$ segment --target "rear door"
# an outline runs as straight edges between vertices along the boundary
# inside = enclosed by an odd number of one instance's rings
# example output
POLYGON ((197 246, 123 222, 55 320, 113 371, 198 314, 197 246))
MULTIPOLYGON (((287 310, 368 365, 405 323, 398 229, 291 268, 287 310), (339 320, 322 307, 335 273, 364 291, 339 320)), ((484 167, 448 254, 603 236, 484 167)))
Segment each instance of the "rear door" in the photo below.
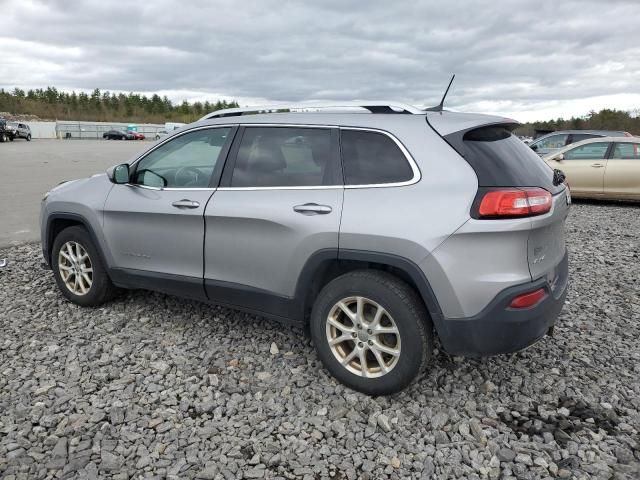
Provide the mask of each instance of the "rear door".
POLYGON ((217 302, 245 307, 284 317, 291 316, 291 309, 297 282, 305 264, 314 254, 323 253, 337 257, 338 238, 343 196, 338 153, 337 129, 326 127, 292 126, 255 126, 240 127, 225 169, 220 187, 206 208, 205 263, 205 288, 210 299, 217 302))
POLYGON ((234 130, 233 126, 211 127, 190 130, 174 137, 154 148, 133 165, 129 184, 114 185, 105 203, 104 216, 104 235, 112 250, 116 273, 139 279, 144 282, 154 281, 161 282, 153 287, 172 294, 176 288, 176 293, 198 298, 204 298, 203 276, 204 210, 215 189, 234 130))
POLYGON ((554 159, 546 161, 550 166, 561 170, 566 174, 567 182, 571 188, 572 193, 598 196, 603 193, 604 183, 604 174, 607 161, 607 153, 610 143, 608 142, 595 142, 581 145, 564 152, 562 160, 554 159))
POLYGON ((640 142, 615 142, 610 158, 607 163, 604 176, 604 195, 616 198, 640 198, 640 142))

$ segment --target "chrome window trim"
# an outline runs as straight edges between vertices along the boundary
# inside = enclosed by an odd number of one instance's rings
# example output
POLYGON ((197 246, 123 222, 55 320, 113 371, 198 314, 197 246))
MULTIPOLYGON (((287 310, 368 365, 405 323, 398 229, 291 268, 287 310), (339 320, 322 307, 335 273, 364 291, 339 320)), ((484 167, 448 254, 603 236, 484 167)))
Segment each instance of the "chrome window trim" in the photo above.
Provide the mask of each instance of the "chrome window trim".
POLYGON ((334 129, 358 131, 366 131, 383 134, 392 139, 404 155, 413 173, 412 179, 402 182, 356 185, 332 185, 310 186, 276 186, 254 187, 229 187, 207 188, 161 188, 127 183, 125 185, 160 191, 235 191, 286 190, 320 190, 376 188, 399 187, 412 185, 418 183, 421 179, 421 172, 416 162, 406 147, 392 134, 385 130, 367 127, 355 127, 332 125, 317 125, 282 123, 238 123, 230 123, 200 126, 188 129, 166 138, 159 143, 143 153, 130 164, 132 167, 146 156, 167 142, 177 137, 193 131, 214 128, 253 127, 277 127, 334 129))
POLYGON ((321 186, 282 186, 260 187, 220 187, 216 190, 221 191, 247 191, 270 190, 329 190, 342 189, 345 187, 342 185, 325 185, 321 186))
POLYGON ((185 130, 173 135, 169 135, 160 141, 155 145, 141 154, 134 160, 131 162, 130 167, 132 167, 140 161, 145 157, 154 151, 161 146, 168 142, 185 134, 195 131, 207 129, 224 128, 232 128, 238 124, 232 123, 234 124, 221 124, 201 126, 196 127, 185 130))
MULTIPOLYGON (((234 128, 237 124, 233 123, 231 124, 227 124, 199 126, 182 131, 174 135, 169 135, 161 141, 148 150, 139 155, 130 165, 130 169, 148 155, 164 144, 178 137, 191 132, 206 129, 229 128, 234 128)), ((154 187, 137 184, 126 183, 124 185, 132 187, 138 187, 151 190, 162 191, 215 191, 217 188, 203 187, 184 188, 170 187, 166 188, 160 187, 154 187)))
POLYGON ((406 186, 415 184, 421 180, 421 172, 415 160, 405 146, 392 134, 384 130, 372 128, 348 127, 339 127, 340 130, 367 131, 381 133, 392 139, 404 155, 413 173, 413 177, 409 180, 401 182, 381 183, 375 184, 353 185, 349 185, 345 184, 345 189, 373 188, 396 187, 406 186))
POLYGON ((140 188, 149 190, 160 191, 210 191, 212 192, 218 189, 215 188, 205 187, 196 187, 190 188, 186 187, 184 188, 170 187, 166 188, 160 187, 155 187, 144 185, 126 183, 122 185, 131 187, 140 188))
POLYGON ((384 134, 393 140, 405 157, 413 173, 413 177, 409 180, 402 182, 356 185, 334 185, 312 186, 282 186, 260 187, 221 187, 217 189, 222 191, 243 190, 324 190, 341 188, 348 189, 398 187, 412 185, 420 181, 421 177, 421 172, 414 159, 404 145, 392 134, 385 130, 367 127, 344 127, 333 125, 284 124, 266 123, 240 123, 239 126, 260 127, 260 126, 271 127, 318 128, 327 128, 331 129, 365 131, 384 134))

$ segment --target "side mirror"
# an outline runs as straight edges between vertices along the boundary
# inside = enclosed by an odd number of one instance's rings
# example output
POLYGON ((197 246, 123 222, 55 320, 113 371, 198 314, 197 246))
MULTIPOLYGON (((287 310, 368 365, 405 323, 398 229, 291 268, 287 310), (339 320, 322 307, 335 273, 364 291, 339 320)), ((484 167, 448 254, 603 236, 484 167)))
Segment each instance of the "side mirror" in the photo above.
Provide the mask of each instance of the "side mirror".
POLYGON ((538 150, 538 146, 534 144, 533 145, 529 145, 530 147, 533 151, 537 151, 538 150))
POLYGON ((125 163, 112 167, 107 170, 107 174, 111 182, 118 184, 125 184, 129 182, 130 176, 129 165, 125 163))
POLYGON ((558 155, 553 159, 559 162, 563 161, 565 159, 564 157, 564 153, 563 155, 562 153, 558 155))

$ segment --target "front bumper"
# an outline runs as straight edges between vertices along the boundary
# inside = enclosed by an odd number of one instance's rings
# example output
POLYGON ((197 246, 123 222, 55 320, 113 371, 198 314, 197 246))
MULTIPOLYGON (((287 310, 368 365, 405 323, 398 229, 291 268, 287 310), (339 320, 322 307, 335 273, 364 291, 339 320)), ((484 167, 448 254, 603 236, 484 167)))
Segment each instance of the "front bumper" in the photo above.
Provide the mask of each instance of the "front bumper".
POLYGON ((469 318, 443 319, 438 334, 445 350, 451 354, 472 357, 487 356, 514 352, 528 347, 543 337, 553 326, 563 307, 567 293, 568 277, 568 256, 566 252, 564 257, 557 267, 555 276, 551 279, 544 277, 532 282, 511 287, 503 291, 479 314, 469 318), (530 308, 514 309, 509 306, 512 299, 517 295, 538 289, 543 287, 548 296, 530 308))

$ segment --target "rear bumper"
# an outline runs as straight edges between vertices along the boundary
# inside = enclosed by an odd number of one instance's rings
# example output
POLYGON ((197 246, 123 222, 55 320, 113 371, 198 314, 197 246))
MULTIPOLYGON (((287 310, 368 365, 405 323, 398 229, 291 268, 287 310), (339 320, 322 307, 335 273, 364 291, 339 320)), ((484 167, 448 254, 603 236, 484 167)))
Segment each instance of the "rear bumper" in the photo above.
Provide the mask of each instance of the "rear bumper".
POLYGON ((438 334, 445 350, 452 355, 475 357, 509 353, 524 349, 542 338, 553 326, 563 307, 567 293, 568 277, 568 258, 566 254, 555 270, 554 278, 544 277, 532 282, 511 287, 499 293, 487 307, 477 315, 469 318, 443 319, 442 324, 443 328, 439 328, 438 334), (516 296, 539 288, 544 288, 547 294, 545 298, 532 307, 521 309, 510 308, 509 303, 516 296))

